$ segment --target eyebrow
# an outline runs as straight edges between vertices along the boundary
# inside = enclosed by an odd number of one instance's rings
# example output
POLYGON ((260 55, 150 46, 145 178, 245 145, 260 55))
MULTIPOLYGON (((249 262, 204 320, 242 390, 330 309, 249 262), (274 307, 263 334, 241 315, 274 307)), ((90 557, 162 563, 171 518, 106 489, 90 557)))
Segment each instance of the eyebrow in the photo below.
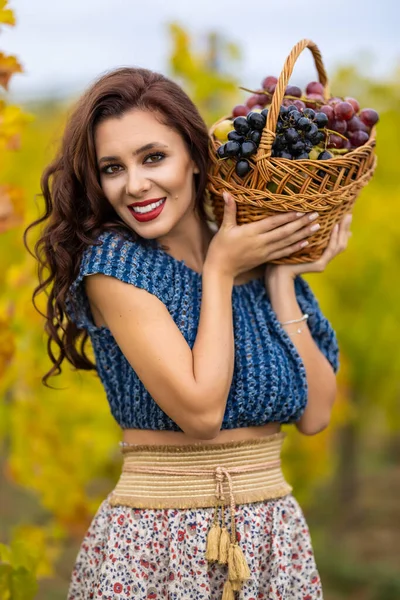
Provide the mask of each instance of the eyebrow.
MULTIPOLYGON (((133 152, 133 156, 136 156, 146 151, 161 147, 166 148, 168 148, 168 146, 164 144, 160 143, 151 142, 141 147, 133 152)), ((104 156, 99 160, 98 164, 100 165, 101 163, 115 160, 119 160, 121 159, 117 156, 104 156)))

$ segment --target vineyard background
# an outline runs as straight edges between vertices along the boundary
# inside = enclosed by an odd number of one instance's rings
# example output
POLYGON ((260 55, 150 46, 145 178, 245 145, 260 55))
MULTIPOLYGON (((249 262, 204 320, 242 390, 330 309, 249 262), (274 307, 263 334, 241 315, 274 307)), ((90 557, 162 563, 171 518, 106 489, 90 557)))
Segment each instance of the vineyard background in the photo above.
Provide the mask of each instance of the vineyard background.
MULTIPOLYGON (((398 277, 400 257, 400 188, 398 172, 400 117, 400 67, 384 80, 372 81, 361 67, 350 63, 330 75, 333 94, 357 97, 362 105, 376 108, 380 113, 377 149, 379 164, 374 178, 361 195, 354 210, 353 235, 348 250, 334 261, 323 275, 306 276, 337 332, 341 349, 339 392, 330 428, 319 435, 307 438, 289 426, 283 466, 308 519, 327 600, 393 600, 400 597, 400 549, 397 542, 400 532, 400 509, 397 499, 400 488, 400 286, 398 277)), ((21 599, 61 600, 65 598, 70 572, 78 547, 93 514, 118 477, 121 461, 118 449, 119 432, 110 415, 102 387, 93 373, 76 373, 65 363, 62 375, 52 381, 57 390, 43 388, 40 378, 49 368, 42 317, 32 308, 31 297, 36 282, 36 265, 23 246, 22 233, 27 224, 38 217, 43 209, 39 183, 41 173, 56 151, 72 99, 61 102, 48 99, 21 107, 6 104, 9 79, 23 70, 17 58, 0 53, 0 85, 5 90, 0 103, 0 468, 0 600, 21 599)), ((199 50, 185 28, 175 23, 170 25, 169 75, 181 83, 199 107, 208 125, 245 96, 235 75, 235 66, 241 59, 241 49, 215 33, 209 33, 206 47, 199 50)), ((11 27, 15 19, 4 0, 0 0, 0 22, 11 27)), ((45 298, 38 305, 44 310, 45 298)))

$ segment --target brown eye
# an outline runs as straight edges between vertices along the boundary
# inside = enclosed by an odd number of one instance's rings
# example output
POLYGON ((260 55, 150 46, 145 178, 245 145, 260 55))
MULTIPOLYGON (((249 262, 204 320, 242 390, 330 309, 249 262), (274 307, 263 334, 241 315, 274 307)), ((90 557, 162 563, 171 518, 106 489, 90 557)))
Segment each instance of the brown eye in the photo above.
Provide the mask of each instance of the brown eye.
POLYGON ((153 160, 149 161, 150 165, 152 163, 160 162, 164 157, 165 159, 165 154, 163 153, 154 153, 152 154, 147 156, 144 161, 146 164, 148 161, 148 159, 153 159, 155 158, 157 160, 153 160))
POLYGON ((120 166, 113 164, 112 165, 108 165, 106 166, 102 169, 102 173, 110 175, 114 174, 118 171, 112 170, 110 172, 110 169, 118 168, 120 166))

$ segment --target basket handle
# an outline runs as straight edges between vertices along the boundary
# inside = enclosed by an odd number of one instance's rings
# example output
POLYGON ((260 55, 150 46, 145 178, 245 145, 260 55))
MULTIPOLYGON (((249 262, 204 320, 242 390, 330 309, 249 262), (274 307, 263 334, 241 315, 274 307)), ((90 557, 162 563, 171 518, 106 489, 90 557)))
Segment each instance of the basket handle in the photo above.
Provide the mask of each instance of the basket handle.
POLYGON ((275 132, 280 109, 285 93, 285 91, 297 60, 302 51, 306 48, 309 48, 313 56, 318 74, 319 81, 324 87, 324 99, 327 100, 329 96, 329 87, 327 75, 324 67, 320 50, 314 42, 308 39, 303 39, 294 46, 286 59, 282 70, 279 76, 272 99, 271 105, 268 112, 266 126, 263 130, 259 147, 256 157, 257 162, 261 159, 270 157, 273 143, 275 138, 275 132))

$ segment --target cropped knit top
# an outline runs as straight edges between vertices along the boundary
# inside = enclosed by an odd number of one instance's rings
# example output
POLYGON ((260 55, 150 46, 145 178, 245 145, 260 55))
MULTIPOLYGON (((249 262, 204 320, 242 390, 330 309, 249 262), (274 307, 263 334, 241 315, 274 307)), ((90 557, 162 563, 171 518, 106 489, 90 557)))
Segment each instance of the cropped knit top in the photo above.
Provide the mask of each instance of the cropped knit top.
MULTIPOLYGON (((70 319, 79 327, 87 331, 92 342, 98 374, 105 389, 112 415, 123 429, 129 428, 182 431, 180 427, 161 409, 149 393, 118 346, 110 330, 105 326, 95 326, 83 282, 84 276, 101 272, 143 289, 156 296, 166 307, 191 349, 194 345, 199 321, 202 291, 202 275, 171 256, 159 246, 144 246, 127 235, 106 231, 99 236, 100 245, 93 244, 86 248, 82 257, 78 275, 68 291, 65 308, 70 319)), ((270 303, 262 277, 233 287, 232 302, 235 352, 233 377, 227 401, 221 429, 264 425, 270 422, 291 423, 299 420, 306 406, 308 391, 304 364, 291 338, 280 325, 270 303)), ((301 311, 309 314, 308 325, 314 340, 336 373, 338 369, 338 346, 335 332, 321 311, 318 303, 307 282, 299 275, 295 280, 295 292, 301 311)))

